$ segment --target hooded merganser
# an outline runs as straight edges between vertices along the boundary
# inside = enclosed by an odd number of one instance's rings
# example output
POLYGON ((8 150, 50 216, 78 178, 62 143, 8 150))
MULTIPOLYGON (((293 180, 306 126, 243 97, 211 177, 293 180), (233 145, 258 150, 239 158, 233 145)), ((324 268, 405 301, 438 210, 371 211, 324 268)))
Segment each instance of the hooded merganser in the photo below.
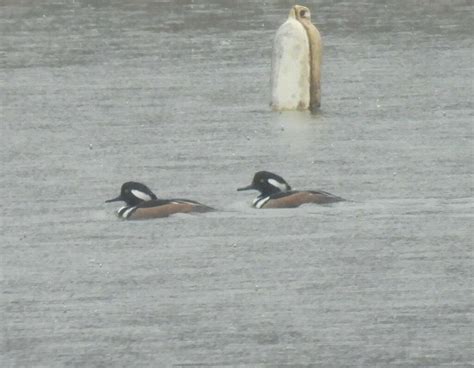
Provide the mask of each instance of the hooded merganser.
POLYGON ((280 176, 267 171, 259 171, 254 176, 252 183, 248 186, 236 189, 239 191, 250 190, 257 190, 261 194, 253 201, 252 206, 256 208, 294 208, 306 203, 311 203, 324 204, 342 201, 345 201, 345 199, 323 191, 314 191, 310 190, 300 191, 292 190, 289 184, 280 176))
POLYGON ((186 199, 158 199, 154 193, 145 185, 137 182, 127 182, 122 185, 120 194, 118 197, 105 201, 107 203, 117 201, 124 201, 127 205, 117 210, 117 216, 124 219, 146 219, 166 217, 175 213, 206 212, 214 211, 216 210, 198 202, 186 199))

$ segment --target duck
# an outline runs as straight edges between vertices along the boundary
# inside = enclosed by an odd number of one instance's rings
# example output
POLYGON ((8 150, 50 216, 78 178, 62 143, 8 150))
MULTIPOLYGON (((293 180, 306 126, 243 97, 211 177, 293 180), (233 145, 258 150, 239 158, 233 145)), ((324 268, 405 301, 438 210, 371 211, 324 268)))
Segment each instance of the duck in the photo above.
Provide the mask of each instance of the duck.
POLYGON ((254 174, 253 180, 250 185, 236 189, 237 191, 256 190, 261 193, 252 201, 252 207, 260 209, 263 208, 295 208, 307 203, 326 204, 337 202, 345 201, 345 199, 327 192, 318 190, 293 190, 286 180, 279 175, 268 171, 259 171, 254 174))
POLYGON ((119 218, 129 220, 137 220, 159 218, 167 217, 173 214, 180 213, 202 213, 216 211, 211 207, 195 201, 187 199, 160 199, 144 184, 132 181, 129 181, 122 184, 119 196, 105 201, 107 203, 119 201, 125 202, 125 206, 118 209, 116 213, 119 218))

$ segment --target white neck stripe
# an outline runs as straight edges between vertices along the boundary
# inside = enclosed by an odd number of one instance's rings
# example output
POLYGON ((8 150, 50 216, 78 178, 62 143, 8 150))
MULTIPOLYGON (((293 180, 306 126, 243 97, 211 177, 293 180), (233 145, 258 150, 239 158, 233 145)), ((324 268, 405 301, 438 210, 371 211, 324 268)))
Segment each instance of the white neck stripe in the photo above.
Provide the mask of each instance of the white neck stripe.
POLYGON ((132 206, 134 207, 131 207, 125 211, 122 215, 123 218, 128 218, 131 213, 135 208, 136 210, 136 206, 132 206))
POLYGON ((271 196, 266 196, 268 197, 258 197, 253 201, 253 205, 254 207, 259 209, 262 208, 263 205, 269 201, 270 197, 271 196))

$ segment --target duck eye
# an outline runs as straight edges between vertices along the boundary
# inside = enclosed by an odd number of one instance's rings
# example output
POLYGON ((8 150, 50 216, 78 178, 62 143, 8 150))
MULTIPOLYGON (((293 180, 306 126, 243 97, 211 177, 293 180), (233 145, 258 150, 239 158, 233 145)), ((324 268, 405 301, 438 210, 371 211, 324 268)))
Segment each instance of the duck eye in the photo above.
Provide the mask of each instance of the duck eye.
POLYGON ((300 12, 300 16, 303 17, 305 16, 306 12, 305 10, 301 10, 300 12))

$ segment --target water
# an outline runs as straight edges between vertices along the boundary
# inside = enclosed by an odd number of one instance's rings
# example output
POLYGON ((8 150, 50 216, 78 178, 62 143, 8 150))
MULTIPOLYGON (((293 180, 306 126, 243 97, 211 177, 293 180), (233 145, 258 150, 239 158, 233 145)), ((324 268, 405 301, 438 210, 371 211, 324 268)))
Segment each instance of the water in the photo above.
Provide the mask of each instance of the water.
POLYGON ((319 114, 271 113, 269 83, 272 36, 289 11, 292 2, 176 1, 2 1, 0 8, 1 59, 2 189, 2 361, 2 367, 116 366, 371 367, 472 366, 472 239, 472 132, 472 5, 471 1, 327 2, 310 5, 325 45, 322 110, 319 114), (130 179, 147 183, 160 197, 188 197, 219 208, 219 212, 193 216, 181 215, 153 221, 123 222, 113 216, 116 205, 102 203, 118 194, 121 183, 130 179), (260 211, 249 208, 253 192, 237 193, 235 188, 249 184, 254 172, 265 169, 281 174, 296 189, 323 189, 353 201, 328 206, 305 206, 297 209, 260 211))

